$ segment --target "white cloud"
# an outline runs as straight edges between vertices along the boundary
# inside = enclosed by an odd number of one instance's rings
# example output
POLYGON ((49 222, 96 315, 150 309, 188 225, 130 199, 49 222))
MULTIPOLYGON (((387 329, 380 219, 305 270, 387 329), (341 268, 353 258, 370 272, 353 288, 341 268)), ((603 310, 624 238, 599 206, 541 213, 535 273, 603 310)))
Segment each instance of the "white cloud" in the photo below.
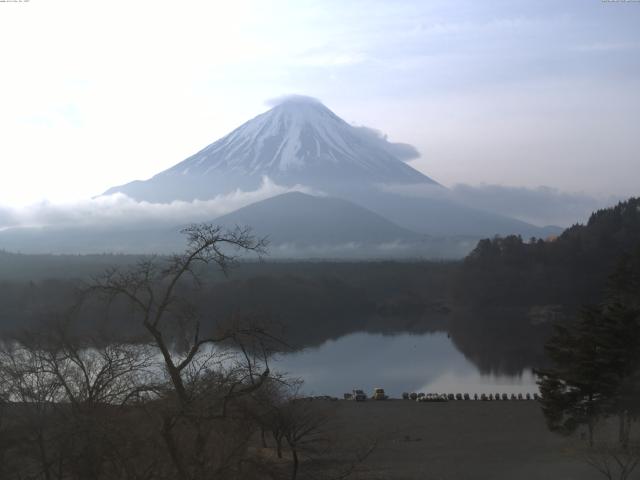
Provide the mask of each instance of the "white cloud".
POLYGON ((595 210, 611 206, 622 198, 612 196, 597 196, 586 194, 582 192, 564 192, 557 189, 544 186, 533 188, 518 187, 499 185, 480 185, 476 186, 461 184, 452 187, 452 195, 458 201, 467 205, 499 213, 542 226, 547 225, 569 226, 576 223, 584 223, 595 210))
POLYGON ((288 101, 304 102, 308 103, 317 104, 322 104, 321 100, 307 95, 293 94, 287 94, 267 99, 264 103, 266 106, 273 107, 277 106, 288 101))
POLYGON ((56 227, 76 227, 80 226, 103 227, 119 227, 161 224, 172 226, 193 222, 205 222, 255 202, 291 191, 300 191, 305 193, 320 194, 306 187, 298 185, 291 187, 279 186, 265 176, 259 189, 252 191, 236 191, 226 195, 220 195, 210 200, 178 201, 163 203, 138 202, 121 193, 70 203, 60 203, 42 202, 24 207, 0 207, 0 230, 15 227, 49 226, 56 227))
MULTIPOLYGON (((238 190, 209 200, 177 201, 166 203, 139 202, 121 193, 73 202, 55 203, 45 201, 22 207, 0 206, 0 231, 12 228, 42 226, 65 228, 82 226, 115 228, 148 225, 162 225, 173 226, 193 222, 206 222, 253 203, 288 192, 295 191, 316 195, 325 194, 302 185, 287 187, 279 185, 264 176, 261 186, 253 191, 238 190)), ((483 184, 479 185, 457 184, 450 189, 429 185, 387 185, 379 185, 383 191, 407 196, 427 198, 445 198, 468 206, 509 216, 542 226, 551 224, 563 226, 586 221, 591 213, 597 209, 609 206, 623 198, 612 196, 595 196, 580 192, 565 192, 545 186, 533 188, 483 184)))
POLYGON ((374 142, 381 148, 387 151, 388 153, 402 161, 408 162, 409 161, 420 157, 419 151, 412 145, 405 143, 396 143, 390 142, 387 135, 377 129, 364 126, 355 126, 358 132, 366 138, 368 142, 374 142))
POLYGON ((449 189, 428 185, 380 185, 381 190, 407 196, 425 198, 445 198, 467 206, 507 216, 540 226, 554 225, 564 227, 577 223, 584 223, 595 210, 611 206, 625 198, 608 195, 592 195, 582 192, 566 192, 546 186, 532 188, 515 186, 484 184, 477 185, 457 184, 449 189))

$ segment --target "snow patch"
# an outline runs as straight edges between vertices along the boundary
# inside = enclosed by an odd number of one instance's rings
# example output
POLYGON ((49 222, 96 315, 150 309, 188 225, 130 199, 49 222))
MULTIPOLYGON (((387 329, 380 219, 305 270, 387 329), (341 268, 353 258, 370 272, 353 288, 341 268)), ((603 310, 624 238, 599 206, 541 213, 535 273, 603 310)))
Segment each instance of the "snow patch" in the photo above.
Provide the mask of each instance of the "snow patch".
POLYGON ((227 171, 253 176, 267 175, 276 180, 282 175, 290 182, 297 172, 305 174, 305 169, 311 169, 324 178, 333 178, 342 183, 347 175, 357 182, 436 183, 403 162, 420 154, 410 145, 392 143, 379 131, 365 127, 355 127, 345 122, 314 98, 296 95, 277 98, 270 102, 275 107, 245 123, 224 137, 187 159, 159 175, 181 173, 185 175, 224 175, 227 171))

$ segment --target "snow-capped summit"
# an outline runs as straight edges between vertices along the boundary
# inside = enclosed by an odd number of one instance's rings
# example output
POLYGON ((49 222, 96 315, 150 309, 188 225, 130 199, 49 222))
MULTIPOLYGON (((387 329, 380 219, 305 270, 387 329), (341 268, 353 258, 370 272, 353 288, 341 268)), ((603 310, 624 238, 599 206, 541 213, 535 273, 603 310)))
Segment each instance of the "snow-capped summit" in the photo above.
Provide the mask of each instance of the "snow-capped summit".
POLYGON ((437 184, 432 180, 400 160, 398 153, 410 146, 391 143, 367 128, 351 126, 314 98, 289 95, 268 111, 245 123, 224 137, 183 161, 145 182, 134 182, 110 189, 107 194, 119 191, 139 200, 162 201, 200 199, 210 198, 239 189, 250 190, 257 188, 265 175, 280 186, 301 184, 324 191, 332 191, 368 187, 378 184, 437 184))
MULTIPOLYGON (((309 97, 289 96, 277 102, 271 109, 247 122, 217 141, 183 161, 145 181, 136 181, 108 190, 106 194, 121 192, 135 199, 156 202, 170 202, 176 200, 210 199, 239 190, 247 192, 259 189, 265 178, 280 186, 305 186, 307 191, 321 193, 355 203, 407 230, 423 234, 446 236, 451 235, 487 236, 514 233, 530 236, 545 236, 538 228, 520 221, 457 204, 447 193, 447 189, 411 167, 403 161, 418 156, 417 151, 411 145, 392 143, 373 129, 349 125, 317 100, 309 97)), ((269 216, 263 220, 280 226, 277 214, 271 209, 255 209, 269 216)), ((291 213, 281 202, 267 202, 291 213)), ((295 203, 297 197, 288 196, 286 204, 295 203)), ((317 212, 310 221, 320 221, 321 213, 317 212)))

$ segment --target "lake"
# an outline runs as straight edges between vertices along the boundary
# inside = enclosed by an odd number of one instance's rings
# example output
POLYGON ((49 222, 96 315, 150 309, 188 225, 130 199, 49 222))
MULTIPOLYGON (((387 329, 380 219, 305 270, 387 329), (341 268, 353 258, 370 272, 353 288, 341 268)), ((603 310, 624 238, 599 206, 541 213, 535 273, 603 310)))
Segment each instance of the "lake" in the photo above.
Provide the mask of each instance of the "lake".
POLYGON ((368 395, 377 387, 384 388, 387 394, 393 397, 400 397, 403 392, 448 393, 532 393, 538 391, 533 373, 528 369, 518 376, 483 374, 455 347, 446 333, 384 335, 368 333, 354 333, 324 343, 320 346, 280 356, 274 361, 274 369, 304 380, 303 393, 310 395, 329 395, 341 397, 344 392, 350 392, 355 388, 362 388, 368 395))

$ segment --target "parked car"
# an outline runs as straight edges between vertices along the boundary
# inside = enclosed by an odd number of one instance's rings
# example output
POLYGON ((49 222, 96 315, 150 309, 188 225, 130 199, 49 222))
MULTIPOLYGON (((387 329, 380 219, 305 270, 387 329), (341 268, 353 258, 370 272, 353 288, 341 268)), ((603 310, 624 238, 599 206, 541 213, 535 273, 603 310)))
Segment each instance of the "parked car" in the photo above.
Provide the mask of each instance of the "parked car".
POLYGON ((377 400, 385 400, 388 398, 383 388, 375 388, 372 397, 372 399, 377 400))
POLYGON ((363 390, 359 389, 354 389, 353 392, 353 399, 356 401, 364 401, 368 398, 367 397, 363 390))

